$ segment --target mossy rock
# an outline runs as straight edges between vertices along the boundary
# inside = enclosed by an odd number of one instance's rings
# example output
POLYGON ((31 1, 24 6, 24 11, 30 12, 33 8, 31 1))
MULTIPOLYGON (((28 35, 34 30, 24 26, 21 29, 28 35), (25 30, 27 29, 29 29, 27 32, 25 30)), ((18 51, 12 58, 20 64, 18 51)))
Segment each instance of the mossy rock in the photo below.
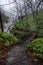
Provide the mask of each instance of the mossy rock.
POLYGON ((27 45, 28 50, 32 50, 36 57, 36 58, 43 59, 43 38, 38 38, 36 39, 35 39, 27 45))

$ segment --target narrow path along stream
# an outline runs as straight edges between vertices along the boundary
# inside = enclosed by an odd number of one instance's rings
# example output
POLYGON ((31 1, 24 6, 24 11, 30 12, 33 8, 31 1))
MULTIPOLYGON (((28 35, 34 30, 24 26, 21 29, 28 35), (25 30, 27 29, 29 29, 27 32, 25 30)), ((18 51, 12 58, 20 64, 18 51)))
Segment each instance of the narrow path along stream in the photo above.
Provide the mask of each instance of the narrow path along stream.
MULTIPOLYGON (((36 34, 33 35, 32 33, 31 35, 26 41, 19 45, 18 45, 14 48, 9 51, 7 56, 5 60, 5 65, 31 65, 32 59, 29 57, 27 57, 26 50, 27 48, 26 47, 27 43, 31 41, 35 36, 36 34)), ((35 65, 41 65, 36 63, 33 65, 37 64, 35 65)))

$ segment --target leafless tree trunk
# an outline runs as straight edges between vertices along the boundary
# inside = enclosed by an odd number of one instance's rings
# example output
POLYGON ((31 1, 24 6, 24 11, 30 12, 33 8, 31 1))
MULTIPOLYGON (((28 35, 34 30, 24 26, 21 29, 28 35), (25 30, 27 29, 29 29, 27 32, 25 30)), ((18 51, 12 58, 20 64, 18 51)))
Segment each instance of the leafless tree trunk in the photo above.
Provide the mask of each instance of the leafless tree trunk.
POLYGON ((1 9, 0 12, 0 21, 2 33, 3 31, 4 33, 3 24, 1 16, 1 9))
POLYGON ((31 0, 27 0, 27 4, 31 9, 33 17, 34 20, 35 15, 38 16, 38 9, 40 5, 43 1, 43 0, 40 0, 40 1, 36 7, 36 10, 35 7, 36 3, 34 6, 31 0))

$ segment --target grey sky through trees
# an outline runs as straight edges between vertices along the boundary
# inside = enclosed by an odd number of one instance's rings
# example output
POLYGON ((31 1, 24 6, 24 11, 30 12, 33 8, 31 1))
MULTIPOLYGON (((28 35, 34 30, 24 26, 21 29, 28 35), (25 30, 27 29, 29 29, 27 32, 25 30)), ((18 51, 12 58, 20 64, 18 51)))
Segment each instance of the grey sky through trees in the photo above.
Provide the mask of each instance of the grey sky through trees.
MULTIPOLYGON (((2 11, 1 12, 5 14, 5 15, 9 17, 9 18, 8 22, 9 21, 6 25, 6 22, 4 25, 6 30, 6 27, 8 30, 8 27, 12 24, 13 20, 17 19, 18 17, 18 12, 20 17, 21 14, 25 15, 24 12, 24 0, 0 0, 0 7, 2 11), (22 14, 21 12, 22 10, 22 14), (16 2, 15 3, 15 1, 16 1, 16 2)), ((37 1, 39 0, 31 0, 33 3, 34 5, 36 1, 37 1)), ((29 12, 31 12, 31 9, 29 9, 29 12)), ((27 10, 27 5, 25 6, 26 8, 27 10)), ((27 0, 25 0, 25 1, 26 1, 27 0)), ((27 11, 28 13, 28 10, 27 11)))
MULTIPOLYGON (((14 2, 15 0, 0 0, 0 4, 1 6, 0 7, 5 11, 12 13, 12 15, 16 10, 16 3, 14 2), (11 7, 12 10, 10 10, 11 7), (14 12, 12 11, 13 9, 14 11, 14 12), (10 7, 9 5, 10 3, 10 7)), ((16 0, 18 4, 20 3, 21 7, 23 6, 23 0, 16 0)), ((35 0, 32 1, 35 2, 35 0)))

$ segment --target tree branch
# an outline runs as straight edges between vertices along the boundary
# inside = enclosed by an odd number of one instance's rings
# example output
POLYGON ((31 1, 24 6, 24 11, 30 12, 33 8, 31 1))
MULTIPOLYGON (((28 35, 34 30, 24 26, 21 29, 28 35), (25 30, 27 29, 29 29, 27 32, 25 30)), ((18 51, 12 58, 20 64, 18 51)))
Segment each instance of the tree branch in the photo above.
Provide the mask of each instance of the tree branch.
POLYGON ((43 0, 40 0, 39 4, 37 6, 37 10, 38 8, 43 1, 43 0))

